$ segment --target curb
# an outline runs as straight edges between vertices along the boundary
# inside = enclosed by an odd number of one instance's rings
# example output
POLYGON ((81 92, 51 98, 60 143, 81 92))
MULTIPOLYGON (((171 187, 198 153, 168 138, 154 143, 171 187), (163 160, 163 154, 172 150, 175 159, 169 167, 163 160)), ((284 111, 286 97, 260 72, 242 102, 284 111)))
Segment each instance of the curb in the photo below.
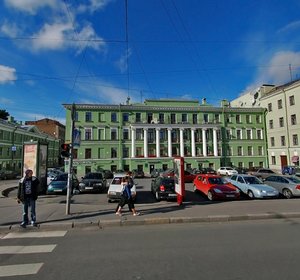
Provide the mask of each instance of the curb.
MULTIPOLYGON (((150 218, 135 220, 119 219, 121 220, 100 220, 96 222, 79 222, 73 221, 65 223, 51 223, 43 222, 39 224, 36 228, 29 227, 25 229, 26 230, 32 230, 36 231, 41 230, 61 230, 84 229, 101 229, 109 227, 151 225, 174 224, 201 223, 222 223, 226 222, 247 221, 281 219, 300 218, 300 212, 291 212, 289 213, 271 213, 251 214, 231 216, 229 215, 221 215, 202 217, 190 217, 150 218)), ((0 226, 0 232, 20 231, 24 231, 18 224, 14 224, 12 225, 4 226, 0 226)))
POLYGON ((16 187, 12 187, 4 189, 1 193, 3 195, 1 196, 8 197, 9 192, 10 192, 18 188, 17 185, 16 187))

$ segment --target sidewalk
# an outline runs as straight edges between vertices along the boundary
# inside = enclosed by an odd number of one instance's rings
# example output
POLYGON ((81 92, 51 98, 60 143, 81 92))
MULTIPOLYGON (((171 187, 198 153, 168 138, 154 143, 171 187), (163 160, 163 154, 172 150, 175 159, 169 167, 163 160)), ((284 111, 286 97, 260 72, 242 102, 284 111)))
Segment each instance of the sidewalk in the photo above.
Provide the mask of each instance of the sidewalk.
MULTIPOLYGON (((221 202, 211 202, 207 201, 197 202, 187 200, 182 206, 178 206, 175 202, 168 202, 164 201, 152 203, 137 203, 136 207, 143 215, 134 217, 129 212, 127 206, 124 207, 124 213, 122 217, 116 216, 115 213, 116 203, 108 203, 90 202, 86 201, 88 196, 82 195, 76 195, 72 197, 70 208, 70 215, 66 215, 66 205, 65 196, 50 197, 41 195, 37 201, 37 216, 39 229, 60 228, 67 229, 87 227, 95 227, 100 228, 110 226, 144 225, 159 224, 206 222, 226 222, 246 220, 281 219, 300 218, 300 201, 297 199, 249 200, 221 202)), ((9 197, 1 196, 0 201, 1 214, 0 219, 0 231, 20 230, 19 226, 22 213, 22 207, 15 201, 15 195, 9 195, 9 197)), ((0 189, 1 195, 8 188, 1 186, 0 189)), ((9 187, 10 194, 17 193, 14 188, 9 187)))

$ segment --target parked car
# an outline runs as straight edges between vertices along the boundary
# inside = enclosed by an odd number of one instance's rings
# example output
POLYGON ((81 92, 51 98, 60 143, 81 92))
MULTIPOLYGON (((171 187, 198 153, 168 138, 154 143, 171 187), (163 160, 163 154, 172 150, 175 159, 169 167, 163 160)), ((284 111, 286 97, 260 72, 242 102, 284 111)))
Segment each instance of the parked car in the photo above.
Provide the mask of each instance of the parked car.
MULTIPOLYGON (((47 187, 46 193, 49 194, 66 194, 67 192, 68 173, 62 173, 58 175, 56 175, 47 187)), ((72 184, 71 193, 72 193, 79 188, 79 182, 75 174, 73 174, 72 177, 72 184)))
POLYGON ((235 174, 239 174, 237 173, 239 172, 231 167, 221 167, 217 170, 217 174, 220 175, 222 175, 231 176, 235 174))
POLYGON ((270 169, 266 168, 261 168, 256 171, 249 171, 248 174, 251 175, 255 176, 263 180, 267 177, 273 174, 277 174, 277 173, 270 169))
POLYGON ((150 174, 151 179, 152 178, 155 178, 159 176, 160 176, 160 175, 163 171, 163 169, 153 169, 150 174))
POLYGON ((139 169, 136 169, 132 170, 132 176, 135 178, 144 178, 145 175, 143 170, 139 169))
POLYGON ((51 169, 47 171, 47 184, 48 186, 51 182, 56 176, 64 173, 63 171, 56 169, 51 169))
POLYGON ((241 198, 240 197, 240 193, 238 189, 219 175, 207 174, 201 174, 197 175, 193 182, 193 187, 195 192, 199 191, 205 195, 206 195, 209 200, 225 200, 232 199, 232 200, 241 198))
MULTIPOLYGON (((196 176, 197 175, 193 174, 186 170, 184 170, 184 182, 187 183, 192 183, 196 176)), ((165 177, 174 177, 175 173, 174 174, 174 169, 169 169, 165 171, 161 174, 161 175, 165 177)))
POLYGON ((256 198, 276 198, 280 195, 279 194, 278 190, 264 183, 256 177, 251 175, 239 174, 237 175, 233 175, 228 181, 238 188, 241 191, 245 194, 251 199, 256 198))
MULTIPOLYGON (((107 193, 108 202, 117 201, 119 201, 121 198, 123 185, 122 187, 121 183, 122 181, 125 176, 129 176, 123 173, 116 173, 114 176, 114 177, 109 185, 109 187, 107 193)), ((132 197, 135 202, 136 198, 136 185, 135 181, 131 189, 131 191, 132 197)))
POLYGON ((177 195, 175 191, 175 182, 174 177, 163 177, 161 176, 151 180, 151 191, 152 193, 155 197, 157 201, 164 199, 164 200, 175 199, 177 198, 177 195))
POLYGON ((2 169, 1 171, 0 169, 0 179, 6 180, 7 179, 16 179, 19 174, 18 172, 11 170, 6 169, 2 169))
POLYGON ((271 175, 265 179, 264 183, 269 185, 273 187, 279 191, 283 196, 289 199, 295 196, 300 196, 300 180, 299 178, 295 176, 281 175, 271 175))
POLYGON ((284 166, 282 169, 282 174, 285 175, 293 175, 300 176, 300 168, 297 166, 284 166))
POLYGON ((106 190, 107 188, 107 181, 102 172, 92 172, 88 173, 84 176, 79 184, 79 192, 102 192, 106 190))
POLYGON ((202 168, 197 171, 195 171, 197 175, 198 174, 217 174, 217 172, 213 169, 209 167, 204 167, 202 168))
POLYGON ((113 178, 113 172, 110 170, 105 170, 107 169, 103 170, 104 176, 106 179, 110 179, 113 178))

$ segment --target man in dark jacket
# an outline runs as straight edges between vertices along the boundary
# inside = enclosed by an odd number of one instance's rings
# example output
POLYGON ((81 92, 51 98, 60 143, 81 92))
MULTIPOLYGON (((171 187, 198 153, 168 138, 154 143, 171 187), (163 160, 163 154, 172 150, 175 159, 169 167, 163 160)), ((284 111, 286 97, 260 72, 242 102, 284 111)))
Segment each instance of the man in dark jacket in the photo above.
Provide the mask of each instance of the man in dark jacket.
POLYGON ((31 210, 31 224, 36 227, 36 202, 38 195, 39 182, 38 178, 35 177, 31 175, 33 175, 33 171, 29 169, 25 171, 25 175, 19 182, 17 199, 18 203, 22 202, 23 206, 23 219, 21 225, 21 226, 25 228, 29 223, 28 214, 28 209, 30 206, 31 210))

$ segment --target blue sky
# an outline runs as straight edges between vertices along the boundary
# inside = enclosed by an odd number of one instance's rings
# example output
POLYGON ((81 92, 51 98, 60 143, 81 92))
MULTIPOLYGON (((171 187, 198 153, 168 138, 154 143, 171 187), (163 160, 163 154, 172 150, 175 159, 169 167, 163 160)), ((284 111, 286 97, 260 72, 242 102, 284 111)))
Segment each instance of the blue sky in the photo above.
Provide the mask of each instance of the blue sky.
POLYGON ((222 99, 232 100, 244 92, 253 90, 262 84, 282 84, 294 79, 300 78, 300 0, 128 0, 128 16, 126 21, 125 0, 2 0, 0 4, 0 109, 5 109, 18 121, 35 120, 47 117, 65 123, 65 113, 62 103, 95 103, 114 104, 125 103, 128 94, 133 102, 140 102, 148 98, 179 98, 200 100, 206 97, 208 104, 219 105, 222 99))

